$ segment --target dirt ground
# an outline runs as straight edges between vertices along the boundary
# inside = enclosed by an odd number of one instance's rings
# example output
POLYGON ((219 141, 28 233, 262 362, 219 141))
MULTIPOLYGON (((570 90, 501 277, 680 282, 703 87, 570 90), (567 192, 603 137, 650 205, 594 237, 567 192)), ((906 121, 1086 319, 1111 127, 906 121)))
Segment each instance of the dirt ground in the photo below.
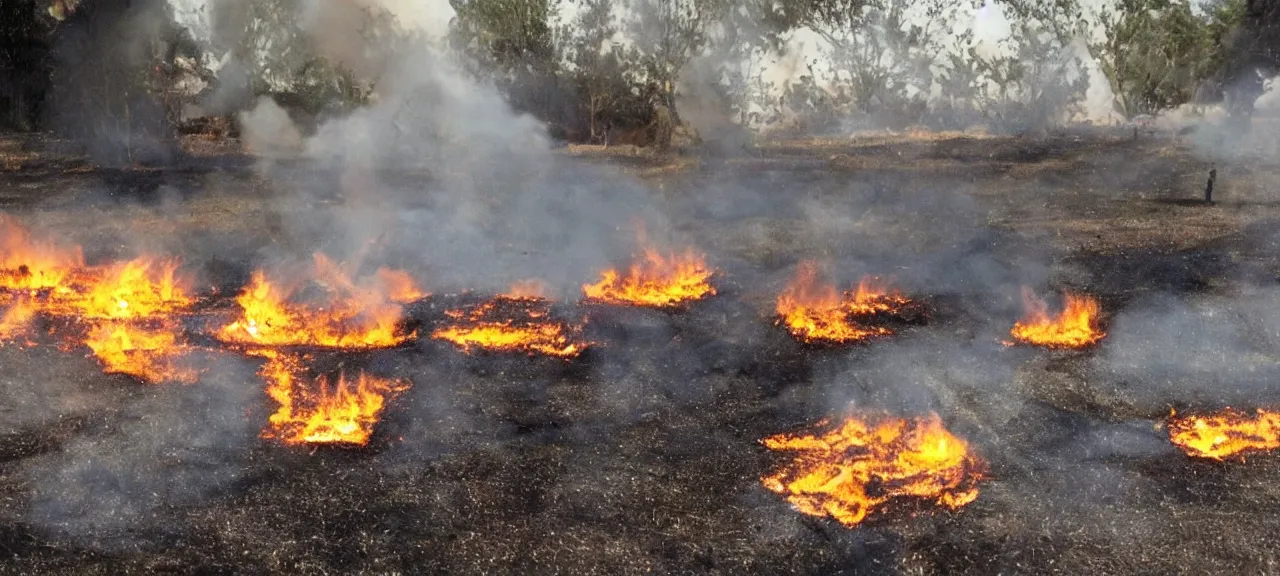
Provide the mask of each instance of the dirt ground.
MULTIPOLYGON (((389 410, 369 448, 292 450, 257 437, 269 405, 252 361, 219 351, 219 367, 195 385, 148 385, 102 372, 84 352, 5 346, 0 355, 0 573, 257 573, 1280 574, 1280 454, 1219 462, 1190 459, 1170 446, 1160 424, 1169 411, 1280 405, 1280 359, 1266 318, 1246 370, 1228 373, 1234 388, 1209 381, 1180 386, 1189 375, 1220 376, 1212 368, 1161 371, 1203 351, 1229 361, 1239 349, 1162 322, 1157 304, 1207 303, 1253 321, 1280 273, 1280 159, 1210 160, 1187 143, 1160 136, 1076 132, 1030 137, 929 137, 777 142, 732 155, 690 154, 675 159, 564 150, 558 162, 590 164, 636 186, 648 203, 720 270, 718 296, 679 312, 585 312, 596 349, 572 363, 548 359, 469 356, 425 338, 406 347, 340 359, 415 383, 389 410), (839 412, 850 404, 904 414, 933 410, 990 465, 977 501, 955 512, 908 504, 873 517, 856 529, 799 514, 758 482, 781 460, 758 441, 839 412), (886 274, 935 307, 930 321, 873 344, 834 350, 805 349, 771 323, 773 299, 801 258, 819 258, 845 283, 865 273, 886 274), (1000 339, 1022 312, 1017 289, 1024 284, 1045 290, 1078 289, 1100 297, 1117 333, 1094 351, 1058 352, 1001 346, 1000 339), (1199 202, 1211 166, 1218 172, 1214 205, 1199 202)), ((314 238, 291 227, 280 197, 321 215, 352 200, 319 192, 303 196, 281 182, 305 182, 306 165, 272 168, 214 149, 167 167, 107 170, 86 165, 48 142, 10 138, 0 148, 0 210, 84 245, 90 261, 141 250, 208 255, 193 263, 206 295, 224 304, 268 252, 309 250, 314 238)), ((430 298, 410 310, 424 325, 439 320, 440 306, 430 298)), ((419 174, 386 175, 413 184, 419 174)))

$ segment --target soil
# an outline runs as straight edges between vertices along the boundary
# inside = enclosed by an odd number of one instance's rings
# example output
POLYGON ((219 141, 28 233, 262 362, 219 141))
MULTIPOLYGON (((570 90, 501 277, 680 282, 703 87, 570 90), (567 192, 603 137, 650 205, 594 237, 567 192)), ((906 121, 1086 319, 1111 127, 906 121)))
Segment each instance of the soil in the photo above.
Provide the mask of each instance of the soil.
MULTIPOLYGON (((621 310, 566 303, 562 318, 586 318, 593 349, 573 361, 464 353, 424 337, 407 346, 338 360, 414 383, 388 410, 369 446, 356 449, 284 447, 258 436, 270 406, 252 359, 211 349, 214 367, 197 385, 148 385, 102 372, 84 352, 9 345, 0 351, 0 573, 237 573, 1280 574, 1280 453, 1217 461, 1193 459, 1171 447, 1160 424, 1170 411, 1280 405, 1277 384, 1233 389, 1153 383, 1117 368, 1118 342, 1201 341, 1178 333, 1122 340, 1153 302, 1226 303, 1277 284, 1280 160, 1258 157, 1212 162, 1185 141, 1084 131, 1021 137, 967 136, 781 142, 717 156, 597 158, 581 148, 560 153, 558 163, 591 163, 649 195, 650 205, 719 269, 717 296, 675 311, 621 310), (800 514, 758 482, 785 457, 765 450, 758 440, 848 410, 849 405, 907 415, 933 410, 989 464, 977 501, 955 512, 911 502, 875 515, 856 528, 800 514), (773 299, 800 259, 818 258, 841 283, 883 273, 931 307, 926 321, 899 325, 894 337, 836 350, 802 347, 771 322, 773 299), (1079 291, 1099 297, 1116 336, 1092 351, 1066 352, 1003 346, 1000 341, 1020 312, 1019 287, 1079 291), (1199 201, 1211 164, 1219 170, 1214 204, 1199 201)), ((189 262, 212 309, 226 308, 252 269, 277 252, 308 254, 320 232, 295 230, 288 210, 328 211, 352 199, 307 188, 305 163, 260 163, 209 143, 170 166, 113 170, 91 166, 48 140, 13 137, 0 147, 0 210, 83 245, 90 261, 145 251, 204 255, 189 262)), ((1268 375, 1280 361, 1264 325, 1249 365, 1268 375)), ((409 307, 422 327, 439 321, 447 293, 409 307)), ((395 173, 382 180, 411 183, 432 174, 395 173)))

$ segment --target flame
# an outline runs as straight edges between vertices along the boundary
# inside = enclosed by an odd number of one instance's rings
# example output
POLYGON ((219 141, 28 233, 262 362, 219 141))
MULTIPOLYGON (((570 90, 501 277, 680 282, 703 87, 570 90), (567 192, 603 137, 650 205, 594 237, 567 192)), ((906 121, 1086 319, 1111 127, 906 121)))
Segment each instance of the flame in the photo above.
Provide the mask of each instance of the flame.
POLYGON ((250 283, 236 299, 242 310, 241 317, 219 330, 217 337, 224 342, 270 346, 304 345, 343 348, 370 348, 396 346, 412 338, 414 333, 403 334, 398 328, 404 312, 400 303, 418 299, 423 295, 408 276, 396 271, 382 270, 367 282, 355 283, 347 274, 321 254, 316 254, 314 271, 317 282, 329 292, 330 298, 324 307, 313 307, 289 301, 294 289, 268 279, 262 271, 254 272, 250 283))
POLYGON ((582 353, 589 345, 579 339, 579 329, 549 319, 551 301, 541 297, 542 289, 540 284, 526 282, 513 285, 511 292, 479 305, 469 311, 451 310, 445 313, 457 322, 436 330, 431 337, 453 343, 469 354, 476 348, 502 352, 525 352, 563 358, 573 358, 582 353))
POLYGON ((70 286, 53 291, 44 307, 47 312, 58 315, 87 318, 136 319, 169 315, 181 311, 194 303, 194 299, 188 296, 186 285, 176 274, 180 263, 176 260, 164 260, 146 256, 129 261, 97 267, 78 273, 70 286))
POLYGON ((1209 416, 1191 416, 1177 417, 1172 413, 1168 425, 1171 441, 1186 453, 1192 456, 1220 460, 1241 452, 1280 449, 1280 412, 1257 409, 1255 416, 1227 408, 1224 412, 1209 416))
POLYGON ((35 308, 25 299, 18 299, 12 303, 0 318, 0 340, 12 340, 27 329, 36 312, 35 308))
POLYGON ((903 307, 911 303, 909 299, 892 287, 887 279, 873 276, 867 276, 861 279, 856 289, 846 294, 846 307, 853 315, 868 315, 899 312, 903 307))
POLYGON ((676 306, 716 294, 716 289, 709 283, 714 271, 708 267, 704 257, 690 250, 680 254, 663 254, 653 249, 645 248, 643 259, 631 265, 625 276, 614 269, 603 271, 600 282, 583 285, 583 293, 588 300, 612 304, 631 305, 663 308, 676 306))
POLYGON ((105 372, 131 375, 148 382, 160 382, 169 381, 187 383, 195 382, 199 375, 196 370, 178 365, 177 359, 189 349, 178 342, 178 327, 166 321, 154 329, 120 321, 109 321, 93 325, 84 342, 105 365, 105 372))
MULTIPOLYGON (((800 434, 779 434, 761 441, 770 450, 798 452, 796 459, 761 479, 768 490, 784 496, 801 513, 819 517, 828 516, 849 527, 857 526, 872 512, 898 497, 927 498, 950 509, 958 509, 977 498, 976 482, 982 478, 982 462, 968 451, 967 443, 946 431, 936 413, 926 417, 907 420, 888 418, 873 424, 851 417, 838 426, 818 435, 800 434)), ((819 426, 826 427, 830 422, 822 421, 819 426)))
POLYGON ((542 299, 546 297, 547 291, 545 284, 537 280, 527 280, 514 283, 506 296, 515 299, 542 299))
POLYGON ((405 305, 425 298, 427 294, 418 287, 415 281, 407 272, 379 267, 375 273, 375 278, 381 287, 381 292, 385 294, 388 301, 405 305))
POLYGON ((390 399, 409 388, 408 381, 378 379, 360 372, 353 381, 344 374, 339 376, 336 385, 323 377, 311 383, 300 383, 298 376, 302 372, 303 358, 272 350, 256 350, 250 353, 267 359, 259 374, 268 381, 267 394, 280 406, 269 418, 269 427, 263 431, 262 437, 281 441, 286 444, 367 444, 384 408, 390 399))
POLYGON ((881 297, 861 288, 849 301, 842 301, 834 285, 821 283, 818 265, 811 261, 803 261, 799 265, 795 276, 779 296, 776 309, 781 321, 797 339, 811 343, 843 343, 865 340, 872 337, 893 334, 889 329, 881 327, 865 327, 854 324, 849 318, 852 308, 874 306, 886 301, 881 297), (864 295, 860 302, 857 295, 864 295))
POLYGON ((75 270, 83 268, 84 263, 80 248, 65 248, 56 246, 51 243, 34 240, 26 229, 11 217, 0 214, 0 289, 19 291, 31 291, 53 288, 61 285, 75 270))
POLYGON ((1053 348, 1083 348, 1099 342, 1106 334, 1098 328, 1097 323, 1101 308, 1097 300, 1087 296, 1065 293, 1065 307, 1062 313, 1056 317, 1050 317, 1046 303, 1040 299, 1027 287, 1023 287, 1022 293, 1026 315, 1023 319, 1015 324, 1011 331, 1013 338, 1024 343, 1053 348))

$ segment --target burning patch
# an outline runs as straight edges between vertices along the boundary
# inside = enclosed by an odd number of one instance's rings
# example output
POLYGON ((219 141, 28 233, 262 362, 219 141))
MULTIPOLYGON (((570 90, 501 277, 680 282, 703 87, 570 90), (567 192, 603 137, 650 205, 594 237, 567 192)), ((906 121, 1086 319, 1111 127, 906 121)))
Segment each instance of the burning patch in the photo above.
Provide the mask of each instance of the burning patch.
POLYGON ((874 280, 864 279, 856 291, 851 291, 842 298, 833 284, 821 282, 819 266, 813 261, 803 261, 799 265, 795 276, 779 296, 776 309, 780 321, 797 340, 813 344, 840 344, 864 341, 873 337, 892 335, 892 331, 886 327, 860 325, 854 322, 853 316, 895 311, 909 302, 906 298, 883 289, 874 280))
MULTIPOLYGON (((762 443, 770 450, 796 452, 795 459, 761 479, 765 488, 786 498, 800 513, 820 517, 830 517, 848 527, 855 527, 874 511, 897 498, 910 497, 926 499, 953 510, 972 502, 978 495, 976 484, 982 477, 983 462, 969 452, 967 444, 946 430, 937 414, 932 413, 926 417, 905 420, 886 418, 874 423, 850 417, 838 426, 818 434, 781 434, 764 439, 762 443)), ((830 421, 823 421, 817 426, 828 427, 830 421)))
POLYGON ((403 316, 402 305, 425 296, 405 273, 382 269, 371 278, 353 281, 348 274, 322 254, 314 255, 313 279, 325 294, 322 304, 309 305, 291 301, 295 288, 268 279, 262 271, 254 272, 250 283, 236 299, 242 311, 239 318, 218 331, 217 338, 223 342, 261 346, 309 346, 362 349, 397 346, 415 336, 400 329, 403 316))
POLYGON ((568 359, 579 356, 590 344, 582 339, 580 327, 567 325, 551 318, 551 301, 542 297, 540 287, 528 283, 515 285, 510 293, 480 304, 469 310, 461 309, 445 312, 454 322, 432 333, 433 338, 451 342, 467 353, 480 349, 499 352, 515 352, 544 355, 568 359))
POLYGON ((78 247, 61 247, 49 242, 35 240, 26 229, 11 217, 0 214, 0 289, 11 291, 29 291, 49 289, 59 286, 74 272, 84 268, 82 252, 78 247))
POLYGON ((147 382, 170 382, 193 383, 200 377, 198 370, 182 365, 182 359, 190 350, 180 342, 181 328, 168 321, 163 321, 151 326, 121 321, 107 321, 93 325, 84 342, 104 365, 104 372, 130 375, 147 382))
POLYGON ((883 314, 898 314, 913 302, 891 286, 889 280, 880 277, 868 276, 861 279, 856 289, 845 293, 845 307, 856 316, 883 314))
POLYGON ((196 302, 188 296, 186 284, 177 277, 178 260, 162 260, 151 257, 141 257, 134 260, 97 267, 75 274, 68 285, 60 286, 51 291, 43 307, 48 313, 67 317, 125 319, 141 319, 167 316, 182 312, 196 302))
MULTIPOLYGON (((1098 300, 1087 296, 1068 293, 1064 295, 1065 309, 1056 317, 1049 315, 1047 304, 1025 286, 1021 291, 1027 315, 1013 326, 1010 334, 1017 342, 1050 348, 1077 349, 1089 347, 1101 341, 1106 335, 1098 326, 1101 310, 1098 300)), ((1005 345, 1014 345, 1012 341, 1005 345)))
POLYGON ((279 406, 269 418, 269 425, 261 434, 262 438, 275 439, 287 445, 308 444, 335 444, 366 445, 387 404, 391 399, 409 388, 408 381, 379 379, 359 372, 352 380, 342 373, 335 383, 324 377, 305 383, 301 376, 306 358, 273 350, 255 350, 252 354, 268 359, 258 373, 268 382, 267 393, 279 406))
POLYGON ((1272 450, 1280 448, 1280 412, 1258 409, 1254 415, 1226 408, 1222 413, 1206 416, 1171 416, 1167 426, 1171 441, 1190 456, 1220 460, 1241 453, 1272 450))
POLYGON ((672 308, 716 294, 716 290, 710 282, 714 272, 707 264, 704 256, 688 250, 681 254, 663 254, 652 248, 645 248, 643 258, 632 264, 625 274, 613 269, 605 270, 597 283, 583 285, 583 293, 587 300, 609 304, 663 308, 672 308))
POLYGON ((181 360, 190 350, 182 341, 182 326, 171 318, 185 311, 195 302, 188 294, 186 284, 178 275, 179 261, 145 256, 128 261, 90 267, 85 265, 79 248, 66 248, 34 240, 27 231, 10 218, 0 215, 0 291, 6 293, 11 304, 0 319, 0 339, 12 339, 28 330, 37 314, 77 321, 89 320, 87 333, 75 336, 74 345, 86 345, 103 364, 105 372, 130 375, 148 382, 172 381, 190 383, 198 380, 198 371, 182 365, 181 360))
POLYGON ((12 299, 8 309, 0 317, 0 341, 8 341, 14 339, 27 330, 36 313, 36 309, 25 299, 12 299))

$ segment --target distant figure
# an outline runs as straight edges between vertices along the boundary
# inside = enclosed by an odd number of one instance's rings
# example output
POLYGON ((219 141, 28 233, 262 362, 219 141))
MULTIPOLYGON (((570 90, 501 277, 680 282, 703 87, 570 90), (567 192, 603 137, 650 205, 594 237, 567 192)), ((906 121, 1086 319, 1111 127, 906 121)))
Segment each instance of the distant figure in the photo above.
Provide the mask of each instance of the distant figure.
POLYGON ((1205 204, 1213 204, 1212 196, 1216 178, 1216 166, 1210 169, 1205 191, 1205 204))

